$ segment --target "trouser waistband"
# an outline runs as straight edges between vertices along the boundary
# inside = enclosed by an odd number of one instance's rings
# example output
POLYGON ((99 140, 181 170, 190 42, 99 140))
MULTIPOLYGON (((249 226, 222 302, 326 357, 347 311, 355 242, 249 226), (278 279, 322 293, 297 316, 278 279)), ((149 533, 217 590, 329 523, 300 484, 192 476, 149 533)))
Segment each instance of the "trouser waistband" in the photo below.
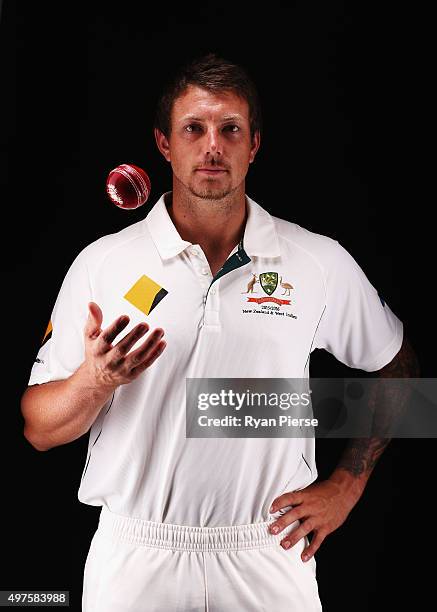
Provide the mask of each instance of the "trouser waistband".
POLYGON ((268 528, 272 521, 242 525, 213 527, 186 526, 155 522, 119 515, 111 512, 103 505, 100 516, 98 530, 101 534, 146 546, 184 551, 209 551, 213 552, 255 549, 279 544, 285 536, 298 526, 300 522, 296 521, 276 535, 270 533, 268 528))

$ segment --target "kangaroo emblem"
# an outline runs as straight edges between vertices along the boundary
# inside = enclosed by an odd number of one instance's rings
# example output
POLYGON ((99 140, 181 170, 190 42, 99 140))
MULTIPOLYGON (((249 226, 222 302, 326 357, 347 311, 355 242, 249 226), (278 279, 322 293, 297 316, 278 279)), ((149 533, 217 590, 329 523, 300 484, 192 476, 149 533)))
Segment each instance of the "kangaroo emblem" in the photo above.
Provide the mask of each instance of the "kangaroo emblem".
POLYGON ((247 287, 247 291, 240 292, 243 293, 251 293, 255 292, 253 290, 254 284, 259 282, 258 278, 257 278, 256 274, 252 273, 253 278, 248 282, 247 287))

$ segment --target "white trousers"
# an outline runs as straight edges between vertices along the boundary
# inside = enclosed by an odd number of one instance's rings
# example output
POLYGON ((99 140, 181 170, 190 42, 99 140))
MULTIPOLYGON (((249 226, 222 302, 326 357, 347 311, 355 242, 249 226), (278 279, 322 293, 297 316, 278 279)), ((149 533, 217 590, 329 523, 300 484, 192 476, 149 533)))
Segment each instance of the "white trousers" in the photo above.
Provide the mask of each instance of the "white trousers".
POLYGON ((285 535, 299 525, 298 520, 277 536, 268 533, 269 522, 244 525, 207 528, 159 523, 117 515, 102 507, 98 528, 93 537, 85 565, 82 604, 82 612, 319 612, 321 608, 316 579, 316 563, 314 558, 304 564, 300 557, 308 538, 302 539, 289 550, 284 550, 279 544, 285 535))

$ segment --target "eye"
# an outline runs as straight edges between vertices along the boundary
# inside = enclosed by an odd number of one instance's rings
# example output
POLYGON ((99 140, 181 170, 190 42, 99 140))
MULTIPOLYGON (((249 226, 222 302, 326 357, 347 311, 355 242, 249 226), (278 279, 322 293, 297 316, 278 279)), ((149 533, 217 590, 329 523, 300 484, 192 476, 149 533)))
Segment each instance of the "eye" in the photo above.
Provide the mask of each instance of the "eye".
POLYGON ((225 129, 227 129, 233 133, 235 133, 239 131, 240 130, 239 126, 233 124, 225 127, 225 129))
POLYGON ((200 129, 200 126, 195 124, 190 124, 185 128, 190 134, 198 129, 200 129))

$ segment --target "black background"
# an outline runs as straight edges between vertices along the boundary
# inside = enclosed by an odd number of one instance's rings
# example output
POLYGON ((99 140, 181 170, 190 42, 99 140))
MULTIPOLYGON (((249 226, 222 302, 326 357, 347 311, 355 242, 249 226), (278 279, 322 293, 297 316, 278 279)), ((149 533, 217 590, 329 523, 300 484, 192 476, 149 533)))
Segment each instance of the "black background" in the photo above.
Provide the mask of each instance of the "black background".
MULTIPOLYGON (((264 129, 261 148, 247 178, 246 193, 273 214, 337 239, 354 257, 403 323, 407 334, 419 357, 423 376, 433 377, 434 302, 433 227, 429 217, 431 195, 422 191, 428 168, 414 136, 427 126, 426 100, 418 74, 417 47, 426 48, 426 35, 417 30, 417 16, 362 2, 241 2, 228 5, 219 2, 185 3, 108 2, 51 4, 7 0, 3 3, 0 30, 3 94, 2 136, 3 224, 3 329, 12 338, 5 344, 3 388, 7 398, 3 405, 1 589, 70 589, 73 610, 79 610, 84 563, 100 510, 79 503, 76 496, 86 456, 87 437, 45 453, 36 452, 23 438, 20 399, 63 278, 74 257, 91 241, 143 218, 160 195, 171 188, 171 172, 153 143, 152 124, 156 99, 165 78, 187 59, 211 50, 245 66, 257 84, 263 105, 264 129), (146 169, 153 182, 149 203, 136 211, 122 211, 108 203, 104 187, 108 170, 128 161, 146 169)), ((433 598, 426 556, 432 552, 432 496, 434 440, 393 440, 377 466, 363 496, 345 524, 325 541, 316 556, 320 595, 325 611, 385 609, 394 605, 430 608, 433 598)), ((363 375, 348 369, 324 351, 314 351, 311 363, 312 376, 363 375)), ((317 441, 319 478, 328 477, 342 449, 341 441, 317 441)), ((418 16, 422 28, 427 16, 418 16)))

